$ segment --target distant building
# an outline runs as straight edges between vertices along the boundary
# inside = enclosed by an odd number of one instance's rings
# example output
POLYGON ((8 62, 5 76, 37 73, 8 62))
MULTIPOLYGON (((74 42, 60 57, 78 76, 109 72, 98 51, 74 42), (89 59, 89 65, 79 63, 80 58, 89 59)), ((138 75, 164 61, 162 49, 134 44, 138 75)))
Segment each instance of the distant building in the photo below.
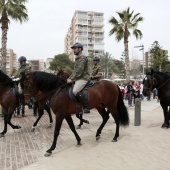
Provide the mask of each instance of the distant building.
POLYGON ((50 68, 50 62, 52 62, 54 58, 47 58, 45 64, 45 71, 48 72, 52 72, 54 71, 50 70, 49 66, 50 68))
POLYGON ((7 49, 6 58, 6 72, 9 76, 10 75, 13 73, 14 69, 17 69, 17 57, 13 50, 14 49, 7 49))
POLYGON ((78 11, 75 11, 74 15, 71 21, 71 24, 65 37, 64 46, 64 52, 69 55, 70 59, 74 61, 75 60, 74 57, 75 57, 70 47, 75 43, 77 42, 82 43, 84 47, 83 54, 87 56, 93 55, 93 56, 97 55, 100 56, 103 54, 104 50, 104 13, 100 12, 86 11, 82 11, 76 10, 78 11))
POLYGON ((34 71, 45 71, 44 60, 43 59, 39 59, 37 60, 28 60, 29 64, 32 66, 31 70, 34 71))

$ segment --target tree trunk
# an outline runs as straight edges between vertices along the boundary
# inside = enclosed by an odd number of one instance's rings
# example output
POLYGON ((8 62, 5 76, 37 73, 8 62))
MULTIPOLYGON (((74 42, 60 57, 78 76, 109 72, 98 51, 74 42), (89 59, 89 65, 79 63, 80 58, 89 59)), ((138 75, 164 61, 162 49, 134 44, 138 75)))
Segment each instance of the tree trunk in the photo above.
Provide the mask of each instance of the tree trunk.
POLYGON ((1 56, 0 63, 0 67, 2 71, 6 73, 6 59, 7 43, 7 36, 8 26, 8 22, 9 22, 6 10, 5 8, 2 13, 2 16, 0 20, 2 24, 2 28, 1 26, 2 32, 1 47, 1 54, 0 58, 1 56))
POLYGON ((1 66, 0 66, 2 71, 5 73, 6 73, 6 55, 7 47, 6 49, 7 41, 7 29, 3 29, 2 32, 2 37, 1 44, 2 42, 1 55, 1 66))
POLYGON ((125 44, 124 42, 125 50, 125 67, 126 75, 126 79, 129 83, 130 77, 130 70, 129 57, 128 44, 128 42, 126 42, 125 44))

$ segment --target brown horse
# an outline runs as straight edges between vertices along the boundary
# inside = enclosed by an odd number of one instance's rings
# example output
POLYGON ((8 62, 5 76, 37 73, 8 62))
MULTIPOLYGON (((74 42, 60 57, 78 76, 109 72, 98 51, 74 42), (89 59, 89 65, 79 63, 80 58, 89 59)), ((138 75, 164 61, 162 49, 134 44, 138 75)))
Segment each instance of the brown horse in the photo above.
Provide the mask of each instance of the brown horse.
MULTIPOLYGON (((11 122, 12 114, 13 116, 14 112, 19 105, 19 98, 17 90, 18 89, 17 85, 19 81, 16 82, 14 81, 4 73, 0 70, 0 104, 1 104, 4 115, 4 130, 0 133, 0 137, 4 137, 7 132, 7 124, 8 124, 14 129, 18 129, 22 128, 18 125, 13 125, 11 122)), ((43 111, 43 108, 41 108, 39 109, 43 111)))
POLYGON ((11 119, 14 112, 18 106, 19 104, 16 92, 16 83, 4 73, 0 70, 0 104, 1 104, 4 115, 4 130, 0 133, 0 137, 4 137, 7 132, 7 124, 9 124, 13 129, 17 129, 22 128, 18 125, 14 125, 11 123, 11 119))
MULTIPOLYGON (((44 95, 49 97, 50 105, 56 117, 55 129, 53 142, 51 147, 46 152, 45 156, 51 155, 53 150, 56 148, 56 144, 57 140, 63 120, 66 119, 67 123, 74 134, 77 140, 77 144, 80 145, 81 143, 81 139, 77 133, 72 119, 71 114, 82 111, 82 107, 77 107, 77 103, 71 100, 69 96, 69 87, 64 80, 57 76, 53 75, 49 73, 41 72, 31 72, 27 77, 27 85, 30 91, 30 94, 35 96, 40 90, 44 95)), ((124 104, 121 92, 118 86, 114 83, 110 81, 103 80, 98 82, 92 87, 88 87, 88 100, 90 109, 96 108, 101 115, 103 119, 102 123, 98 129, 96 135, 96 139, 99 139, 102 130, 106 123, 109 118, 109 114, 105 111, 104 106, 111 112, 116 124, 116 131, 114 137, 112 141, 116 141, 119 136, 119 125, 125 126, 129 125, 129 118, 127 110, 124 104), (102 104, 104 107, 100 107, 102 104)))
MULTIPOLYGON (((51 127, 53 122, 51 111, 51 110, 48 104, 48 100, 45 100, 47 99, 43 96, 37 101, 32 97, 34 96, 30 97, 29 91, 28 93, 28 88, 26 84, 26 80, 25 82, 26 77, 25 74, 22 75, 23 77, 24 82, 23 80, 24 94, 24 98, 26 102, 25 103, 29 104, 30 101, 34 102, 34 104, 36 104, 38 108, 38 117, 34 123, 32 127, 32 130, 30 131, 34 132, 37 125, 39 121, 43 115, 44 114, 44 110, 46 110, 49 116, 50 122, 48 126, 49 127, 51 127)), ((40 91, 39 90, 38 95, 41 96, 42 92, 40 91)))
MULTIPOLYGON (((62 70, 62 69, 57 73, 57 77, 58 76, 65 79, 66 81, 68 77, 69 78, 71 74, 71 72, 66 70, 62 70)), ((83 115, 80 113, 76 113, 76 117, 80 120, 80 122, 76 128, 79 129, 80 129, 84 122, 85 123, 89 124, 89 121, 85 119, 83 119, 83 115)))

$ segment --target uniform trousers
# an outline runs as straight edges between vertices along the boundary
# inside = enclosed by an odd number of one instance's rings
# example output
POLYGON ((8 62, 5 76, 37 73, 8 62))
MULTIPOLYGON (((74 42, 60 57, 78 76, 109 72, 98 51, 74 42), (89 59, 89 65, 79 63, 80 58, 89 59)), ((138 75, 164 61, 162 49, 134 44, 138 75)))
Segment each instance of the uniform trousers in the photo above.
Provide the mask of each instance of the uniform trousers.
POLYGON ((73 88, 73 94, 76 96, 78 92, 79 92, 84 88, 88 81, 87 80, 79 79, 81 80, 76 80, 73 88))

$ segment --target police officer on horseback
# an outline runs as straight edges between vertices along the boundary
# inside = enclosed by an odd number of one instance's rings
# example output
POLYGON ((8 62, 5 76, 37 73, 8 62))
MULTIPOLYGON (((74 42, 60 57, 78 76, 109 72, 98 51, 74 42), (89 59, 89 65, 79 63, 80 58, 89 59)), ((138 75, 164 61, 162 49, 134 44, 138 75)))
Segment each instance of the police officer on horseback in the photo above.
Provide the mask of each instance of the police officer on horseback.
POLYGON ((102 76, 102 69, 100 65, 99 66, 100 58, 97 56, 96 56, 92 59, 93 61, 93 66, 91 79, 94 81, 99 81, 102 76))
POLYGON ((83 47, 83 45, 79 43, 75 43, 71 48, 72 48, 75 56, 76 56, 75 61, 74 69, 71 75, 67 80, 67 83, 75 83, 73 89, 73 93, 77 98, 80 102, 82 104, 84 113, 90 113, 90 111, 88 105, 88 97, 87 90, 83 90, 83 89, 90 79, 90 77, 88 65, 88 58, 86 56, 82 55, 83 47))
POLYGON ((18 60, 20 64, 19 70, 18 68, 16 75, 14 76, 20 79, 20 83, 18 85, 19 101, 22 108, 22 116, 25 117, 25 113, 24 106, 25 105, 24 102, 23 86, 23 75, 29 73, 31 70, 31 66, 27 63, 26 62, 27 60, 25 56, 21 56, 21 58, 20 56, 18 60))

